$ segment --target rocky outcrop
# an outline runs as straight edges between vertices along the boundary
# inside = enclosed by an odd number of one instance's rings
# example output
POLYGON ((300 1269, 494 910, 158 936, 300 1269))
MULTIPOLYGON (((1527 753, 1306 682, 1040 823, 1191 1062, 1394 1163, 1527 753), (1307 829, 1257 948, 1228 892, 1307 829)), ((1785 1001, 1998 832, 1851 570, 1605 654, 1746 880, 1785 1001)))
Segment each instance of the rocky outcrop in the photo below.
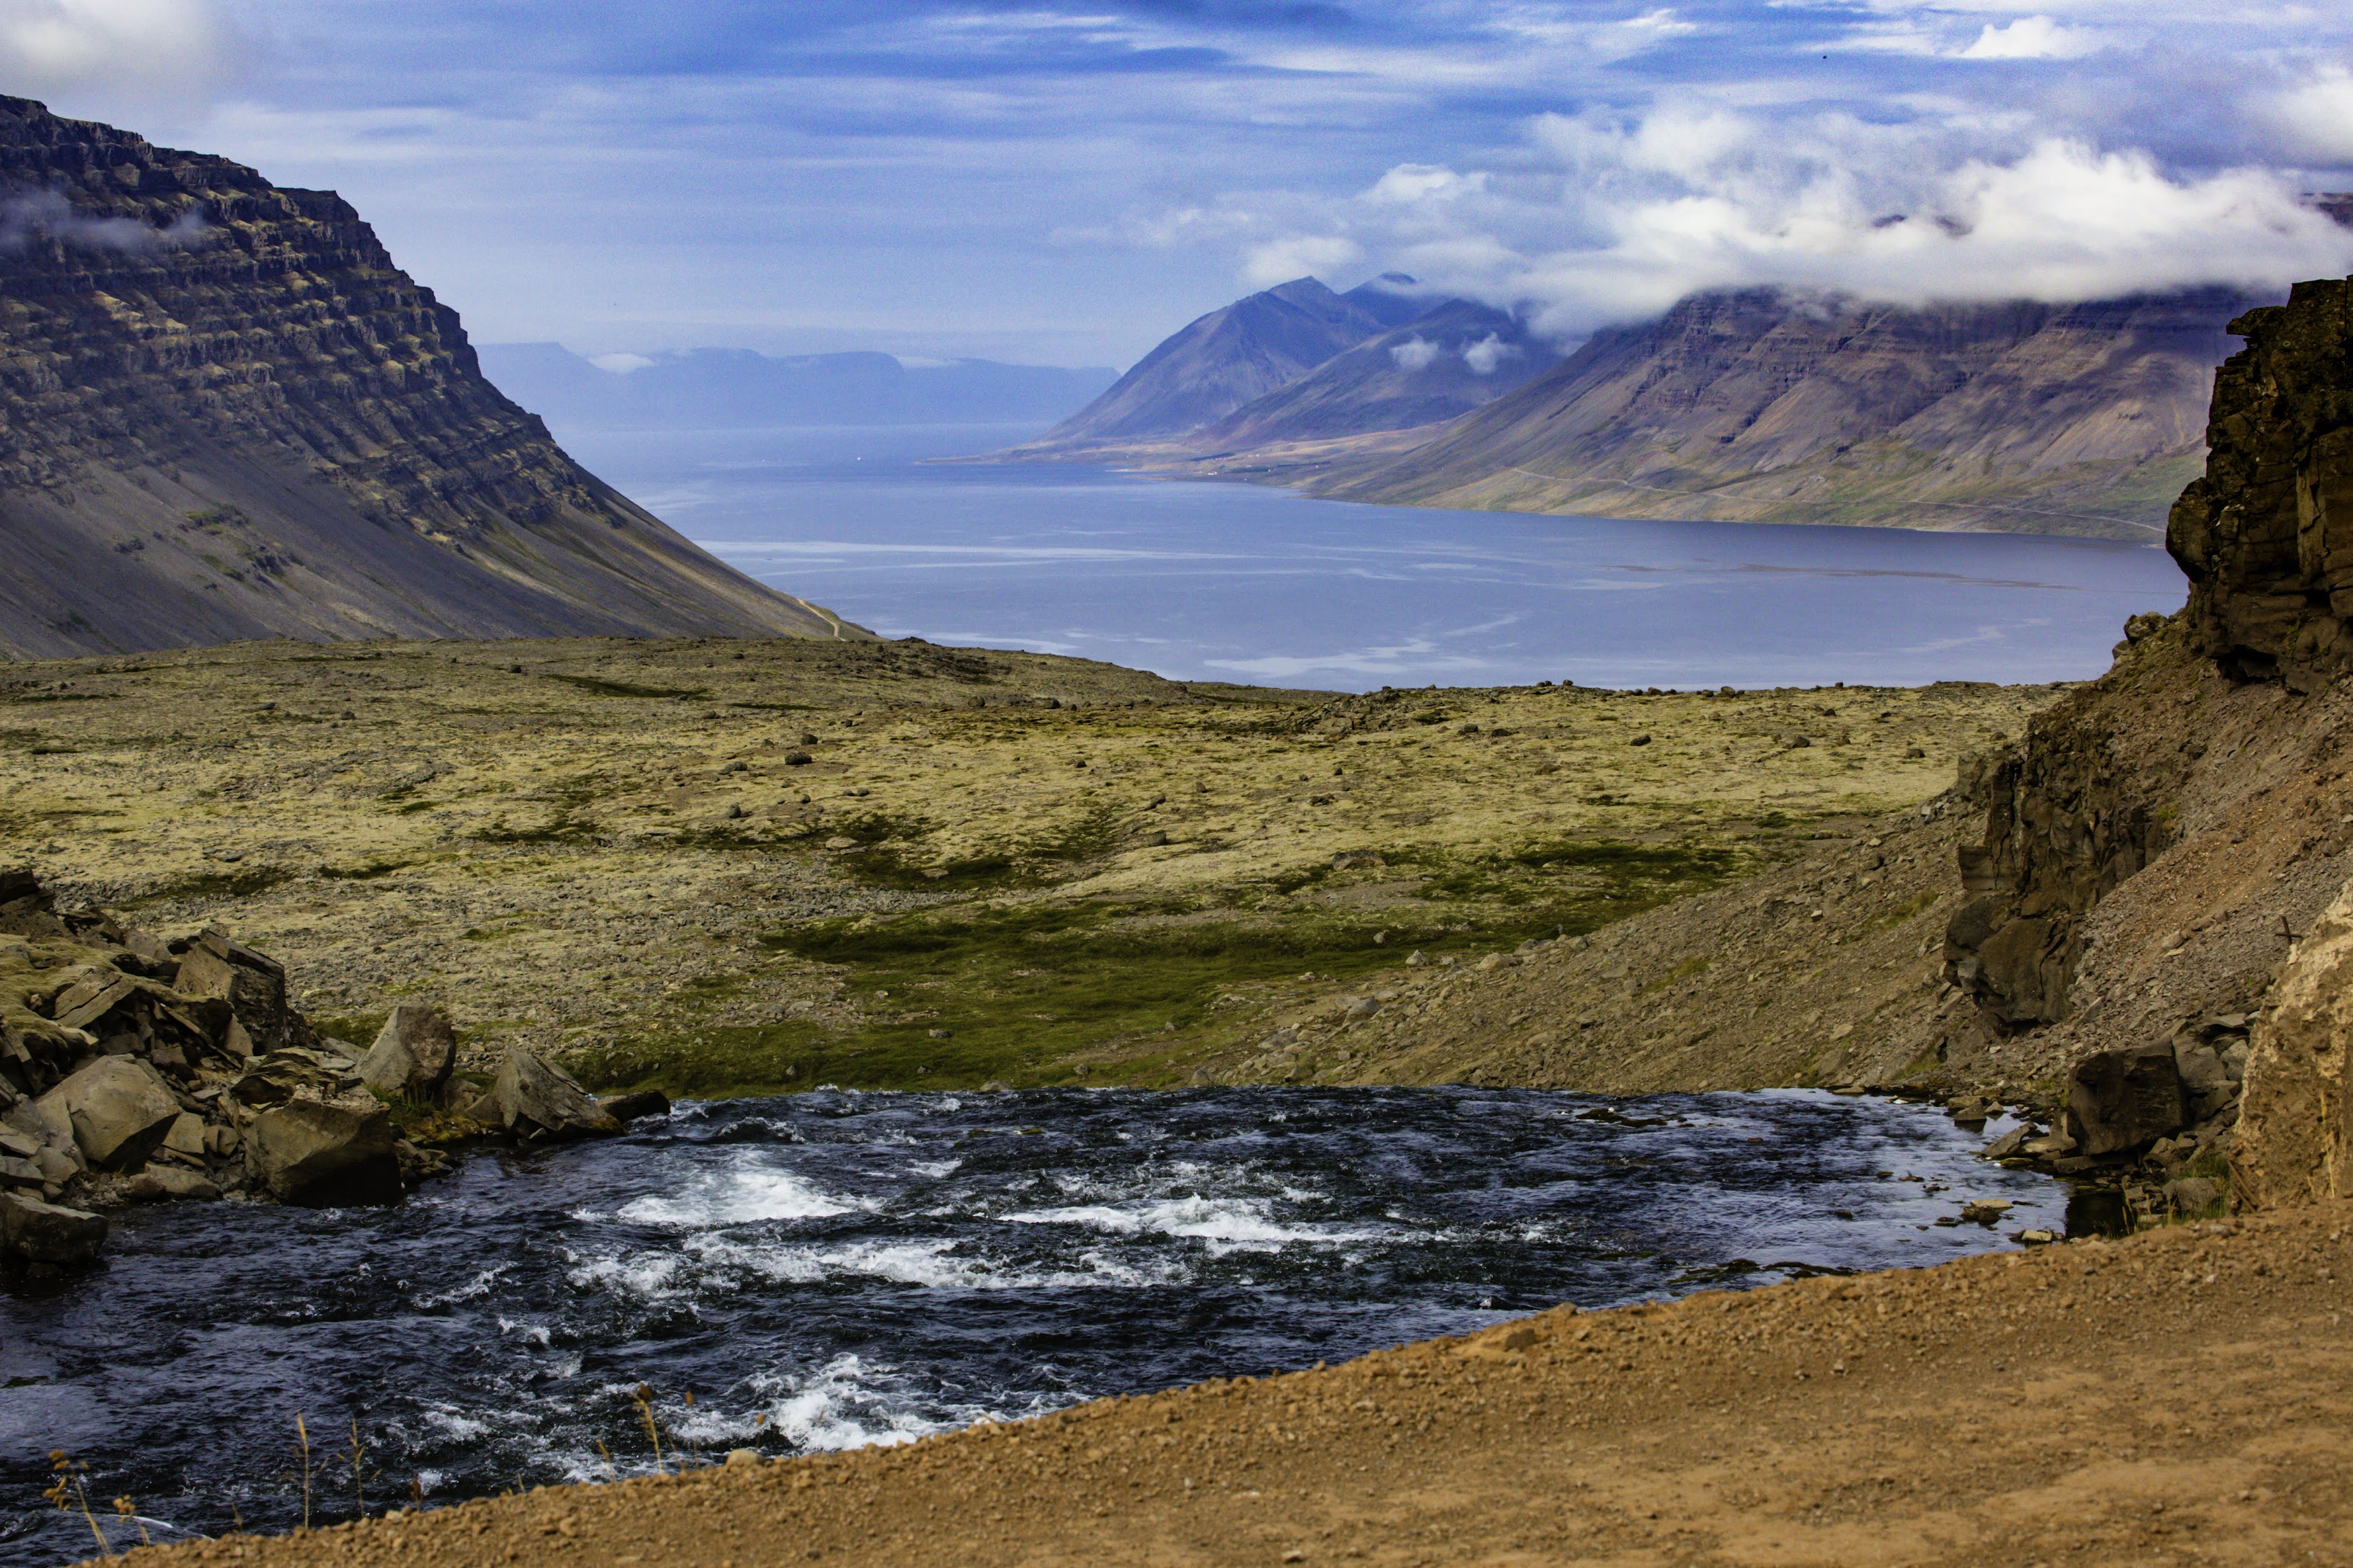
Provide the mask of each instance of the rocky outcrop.
POLYGON ((2242 1201, 2258 1206, 2282 1206, 2353 1195, 2353 1148, 2348 1148, 2348 1078, 2353 1078, 2353 889, 2348 889, 2295 948, 2282 970, 2270 1006, 2256 1024, 2247 1059, 2248 1083, 2244 1111, 2233 1163, 2233 1184, 2242 1201))
MULTIPOLYGON (((2081 920, 2109 891, 2148 864, 2169 841, 2156 804, 2146 793, 2146 780, 2116 767, 2114 716, 2098 704, 2063 703, 2033 721, 2022 747, 2004 753, 1964 759, 1959 793, 1988 814, 1984 841, 1958 851, 1963 888, 1972 897, 1947 927, 1945 953, 1948 979, 1970 997, 1989 1026, 2007 1033, 2063 1019, 2081 949, 2081 920)), ((2135 617, 2127 627, 2127 644, 2157 635, 2165 620, 2153 615, 2135 617)))
POLYGON ((62 656, 283 636, 308 638, 606 635, 864 636, 825 612, 742 577, 573 463, 542 425, 486 382, 455 313, 397 268, 365 222, 333 193, 281 188, 227 159, 159 148, 125 131, 53 116, 37 102, 0 99, 0 651, 62 656))
POLYGON ((2298 283, 2285 305, 2252 310, 2231 323, 2248 346, 2225 363, 2216 378, 2207 437, 2211 450, 2204 475, 2191 483, 2171 510, 2167 547, 2192 583, 2188 614, 2196 645, 2236 679, 2281 679, 2295 690, 2312 690, 2353 668, 2353 280, 2298 283))
POLYGON ((524 1053, 512 1053, 484 1109, 485 1125, 448 1113, 458 1043, 439 1011, 420 1003, 397 1005, 367 1055, 319 1033, 288 1001, 283 966, 214 928, 167 942, 99 913, 63 911, 29 870, 0 870, 0 1265, 51 1268, 88 1258, 106 1226, 97 1212, 134 1203, 244 1195, 311 1206, 391 1203, 445 1165, 444 1156, 401 1135, 386 1100, 445 1142, 501 1133, 528 1143, 615 1131, 622 1117, 588 1098, 565 1073, 524 1053))

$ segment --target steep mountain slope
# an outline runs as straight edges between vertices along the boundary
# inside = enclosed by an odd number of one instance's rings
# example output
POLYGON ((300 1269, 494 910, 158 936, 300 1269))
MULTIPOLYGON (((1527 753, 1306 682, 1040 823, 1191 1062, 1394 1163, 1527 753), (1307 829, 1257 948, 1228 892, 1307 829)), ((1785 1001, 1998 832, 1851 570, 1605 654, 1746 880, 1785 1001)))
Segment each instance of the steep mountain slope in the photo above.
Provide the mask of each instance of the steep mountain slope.
POLYGON ((584 634, 863 637, 823 610, 769 590, 717 562, 565 457, 542 425, 485 382, 455 314, 398 269, 367 226, 332 193, 281 189, 228 160, 157 148, 124 131, 53 117, 37 102, 0 99, 0 647, 24 656, 120 651, 278 636, 313 638, 584 634))
POLYGON ((2201 460, 2203 408, 2212 369, 2230 349, 2222 326, 2245 302, 2219 289, 2060 306, 2023 301, 1915 309, 1757 291, 1694 295, 1656 322, 1602 331, 1549 374, 1451 424, 1409 450, 1326 451, 1271 477, 1341 499, 1522 510, 1745 521, 1894 523, 2147 538, 2158 531, 2165 506, 2201 460))
POLYGON ((1312 371, 1250 403, 1190 438, 1196 447, 1210 450, 1251 448, 1280 441, 1314 439, 1439 424, 1487 404, 1541 374, 1559 357, 1508 313, 1463 300, 1450 300, 1324 363, 1312 371))
POLYGON ((1181 436, 1208 424, 1388 329, 1395 294, 1384 290, 1368 297, 1375 308, 1335 292, 1314 278, 1303 278, 1246 298, 1198 319, 1159 344, 1099 398, 1034 442, 1004 454, 1010 458, 1042 457, 1181 436))
POLYGON ((851 353, 779 357, 745 350, 700 349, 658 356, 620 372, 603 368, 555 343, 480 344, 482 370, 504 393, 561 429, 736 429, 765 426, 997 423, 1057 421, 1107 389, 1116 377, 1110 369, 1018 365, 973 359, 910 366, 887 353, 851 353))

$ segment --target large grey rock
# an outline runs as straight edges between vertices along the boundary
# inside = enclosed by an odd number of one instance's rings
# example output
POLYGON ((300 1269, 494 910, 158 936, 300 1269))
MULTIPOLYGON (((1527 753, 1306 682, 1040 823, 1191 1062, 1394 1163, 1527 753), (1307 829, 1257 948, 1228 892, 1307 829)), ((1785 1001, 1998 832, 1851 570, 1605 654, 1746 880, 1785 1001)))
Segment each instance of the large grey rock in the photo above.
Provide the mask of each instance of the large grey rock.
POLYGON ((249 1164, 255 1175, 282 1202, 310 1206, 396 1203, 403 1194, 389 1113, 378 1107, 362 1108, 299 1098, 255 1117, 246 1135, 249 1164))
POLYGON ((100 1215, 47 1203, 22 1193, 0 1193, 0 1254, 20 1261, 54 1267, 87 1263, 95 1258, 107 1233, 107 1222, 100 1215))
POLYGON ((228 1005, 257 1051, 265 1052, 304 1044, 303 1032, 286 1002, 284 968, 270 957, 209 929, 188 946, 172 984, 174 990, 192 997, 222 999, 228 1005))
POLYGON ((104 1056, 65 1079, 37 1102, 53 1122, 60 1112, 70 1127, 77 1148, 92 1165, 110 1170, 134 1170, 159 1146, 182 1111, 178 1101, 155 1069, 133 1056, 104 1056))
POLYGON ((2067 1128, 2084 1155, 2096 1156, 2137 1149, 2181 1129, 2186 1118, 2182 1086, 2170 1046, 2154 1046, 2138 1049, 2098 1052, 2080 1061, 2071 1076, 2067 1128))
POLYGON ((528 1142, 548 1142, 617 1131, 619 1122, 565 1072, 522 1047, 510 1047, 491 1090, 473 1112, 477 1120, 498 1121, 519 1139, 528 1142))
POLYGON ((381 1097, 439 1104, 457 1058, 457 1045, 450 1026, 438 1009, 424 1004, 403 1004, 395 1007, 367 1054, 359 1063, 359 1072, 367 1088, 381 1097))

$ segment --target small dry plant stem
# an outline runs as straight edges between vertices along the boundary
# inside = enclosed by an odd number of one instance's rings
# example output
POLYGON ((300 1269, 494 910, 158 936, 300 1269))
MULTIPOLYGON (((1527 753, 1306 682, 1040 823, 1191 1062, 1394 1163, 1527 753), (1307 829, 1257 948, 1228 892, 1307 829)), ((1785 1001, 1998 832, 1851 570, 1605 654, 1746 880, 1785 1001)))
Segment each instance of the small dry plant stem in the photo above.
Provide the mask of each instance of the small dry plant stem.
POLYGON ((617 1469, 603 1439, 599 1438, 596 1440, 596 1446, 602 1458, 610 1479, 617 1481, 619 1479, 617 1469))
POLYGON ((650 1402, 652 1391, 648 1385, 640 1384, 632 1396, 653 1447, 655 1468, 658 1474, 661 1472, 663 1461, 659 1430, 650 1402))
POLYGON ((113 1505, 119 1516, 132 1523, 138 1530, 142 1545, 152 1546, 153 1542, 142 1519, 138 1516, 133 1500, 126 1495, 114 1499, 113 1505))
POLYGON ((311 1468, 309 1441, 302 1414, 297 1414, 298 1449, 301 1466, 301 1483, 303 1508, 302 1528, 307 1531, 311 1527, 311 1468))
POLYGON ((113 1557, 111 1544, 90 1506, 83 1479, 88 1465, 71 1461, 64 1450, 51 1450, 50 1458, 56 1479, 44 1495, 61 1510, 69 1509, 69 1491, 91 1530, 102 1558, 113 1557))
POLYGON ((350 1419, 350 1443, 349 1458, 353 1481, 356 1516, 364 1521, 366 1517, 364 1494, 364 1450, 354 1416, 350 1419))

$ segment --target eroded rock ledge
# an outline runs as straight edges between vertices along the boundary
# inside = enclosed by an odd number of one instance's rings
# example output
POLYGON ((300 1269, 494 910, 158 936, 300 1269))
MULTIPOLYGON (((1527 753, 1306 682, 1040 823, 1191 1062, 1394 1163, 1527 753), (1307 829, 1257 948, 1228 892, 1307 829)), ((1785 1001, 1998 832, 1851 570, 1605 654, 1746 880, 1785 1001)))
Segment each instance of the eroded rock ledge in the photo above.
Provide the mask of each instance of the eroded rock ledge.
POLYGON ((437 1010, 416 1003, 396 1005, 367 1051, 320 1033, 288 1001, 285 969, 273 959, 212 928, 168 942, 96 912, 63 912, 30 871, 0 870, 0 1268, 60 1268, 90 1261, 106 1236, 105 1211, 147 1201, 238 1197, 319 1206, 393 1203, 448 1163, 437 1144, 499 1135, 527 1144, 617 1131, 625 1118, 667 1107, 657 1096, 598 1102, 562 1071, 525 1050, 509 1049, 486 1087, 458 1075, 458 1041, 437 1010))

